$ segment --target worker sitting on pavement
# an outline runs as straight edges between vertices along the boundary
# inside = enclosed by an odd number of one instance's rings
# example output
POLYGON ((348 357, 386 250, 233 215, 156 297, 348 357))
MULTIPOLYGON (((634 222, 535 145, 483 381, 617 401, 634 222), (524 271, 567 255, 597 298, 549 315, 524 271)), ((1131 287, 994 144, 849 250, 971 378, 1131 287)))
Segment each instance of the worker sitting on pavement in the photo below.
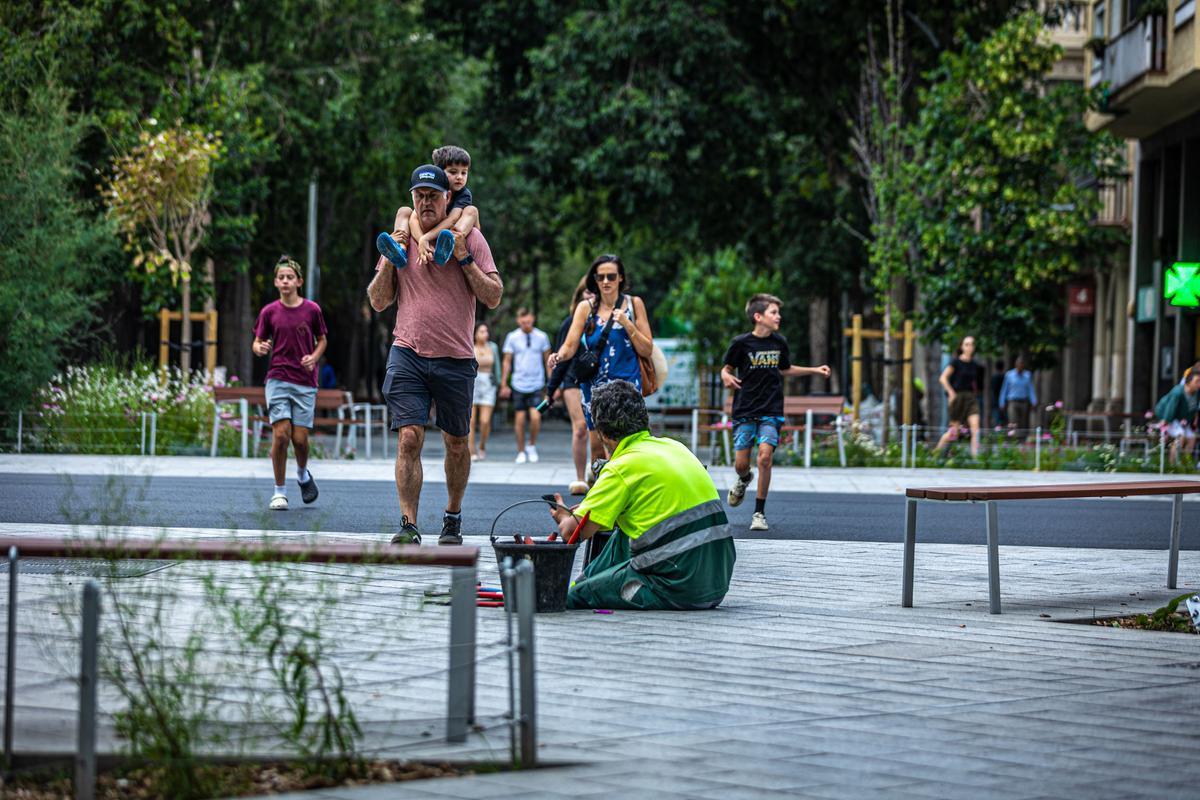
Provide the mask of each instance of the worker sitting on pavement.
POLYGON ((737 555, 719 495, 705 468, 684 445, 671 439, 651 436, 647 411, 640 391, 632 384, 618 379, 594 390, 591 408, 595 429, 612 455, 583 501, 573 512, 557 507, 551 512, 564 537, 571 535, 580 520, 587 518, 579 536, 589 539, 594 533, 618 528, 599 557, 593 559, 569 590, 567 607, 642 610, 682 610, 715 608, 725 596, 737 555))

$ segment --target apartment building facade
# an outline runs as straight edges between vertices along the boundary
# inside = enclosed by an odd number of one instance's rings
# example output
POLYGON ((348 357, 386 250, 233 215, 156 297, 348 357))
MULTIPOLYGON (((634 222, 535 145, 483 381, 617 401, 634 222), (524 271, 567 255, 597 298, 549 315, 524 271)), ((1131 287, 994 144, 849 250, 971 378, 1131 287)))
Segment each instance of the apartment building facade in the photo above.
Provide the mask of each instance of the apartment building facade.
POLYGON ((1130 244, 1117 269, 1096 274, 1096 298, 1110 293, 1116 313, 1104 327, 1096 315, 1097 351, 1094 355, 1093 393, 1124 412, 1141 415, 1200 357, 1199 310, 1173 305, 1163 297, 1166 272, 1179 262, 1200 262, 1200 20, 1196 20, 1197 0, 1091 0, 1088 10, 1089 34, 1083 67, 1088 86, 1102 90, 1104 101, 1101 110, 1087 114, 1086 123, 1091 130, 1103 130, 1130 140, 1131 183, 1128 201, 1115 195, 1105 201, 1116 209, 1125 201, 1129 207, 1130 244))

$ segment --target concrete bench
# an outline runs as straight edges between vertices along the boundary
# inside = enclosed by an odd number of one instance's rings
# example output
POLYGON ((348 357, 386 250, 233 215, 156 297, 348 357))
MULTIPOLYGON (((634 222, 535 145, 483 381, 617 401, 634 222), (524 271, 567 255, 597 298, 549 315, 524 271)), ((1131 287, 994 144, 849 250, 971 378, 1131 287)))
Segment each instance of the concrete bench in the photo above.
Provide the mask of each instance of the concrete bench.
POLYGON ((907 489, 902 586, 902 607, 912 607, 916 534, 917 505, 919 501, 984 503, 986 511, 986 534, 988 553, 989 595, 990 613, 1001 614, 999 579, 999 534, 996 503, 1007 500, 1023 500, 1150 496, 1157 495, 1173 495, 1173 500, 1169 539, 1168 589, 1176 588, 1183 494, 1200 493, 1200 481, 1186 480, 1161 480, 1155 481, 1105 482, 1077 484, 994 487, 944 487, 907 489))

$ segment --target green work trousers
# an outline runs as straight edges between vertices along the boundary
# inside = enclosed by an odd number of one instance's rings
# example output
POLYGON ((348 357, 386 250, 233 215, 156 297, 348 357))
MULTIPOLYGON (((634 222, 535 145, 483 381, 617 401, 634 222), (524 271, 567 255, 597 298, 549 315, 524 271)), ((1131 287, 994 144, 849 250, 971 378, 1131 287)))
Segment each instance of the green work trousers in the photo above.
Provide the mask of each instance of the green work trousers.
POLYGON ((614 532, 601 554, 590 562, 579 579, 571 586, 566 603, 569 609, 672 610, 694 610, 716 608, 727 591, 736 556, 732 537, 709 542, 656 564, 644 571, 635 570, 631 564, 630 538, 618 530, 614 532))

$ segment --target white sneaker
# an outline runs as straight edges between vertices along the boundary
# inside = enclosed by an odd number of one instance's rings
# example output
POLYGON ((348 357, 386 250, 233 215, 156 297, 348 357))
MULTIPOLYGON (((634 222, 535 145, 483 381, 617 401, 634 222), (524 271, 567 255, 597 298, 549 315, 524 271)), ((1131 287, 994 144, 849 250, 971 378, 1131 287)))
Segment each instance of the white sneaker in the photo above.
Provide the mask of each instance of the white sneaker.
POLYGON ((744 498, 747 489, 754 476, 752 469, 746 477, 736 476, 734 484, 728 491, 727 500, 729 506, 734 507, 740 505, 744 498))
POLYGON ((529 463, 537 463, 539 459, 538 453, 536 448, 533 444, 526 447, 525 452, 529 463))
POLYGON ((760 512, 756 512, 752 515, 752 519, 748 530, 757 531, 765 531, 770 529, 764 514, 760 512))
POLYGON ((515 461, 516 464, 523 464, 527 462, 527 456, 526 451, 522 450, 517 455, 515 461))
POLYGON ((269 510, 288 510, 288 500, 285 494, 274 494, 271 499, 269 506, 269 510))

